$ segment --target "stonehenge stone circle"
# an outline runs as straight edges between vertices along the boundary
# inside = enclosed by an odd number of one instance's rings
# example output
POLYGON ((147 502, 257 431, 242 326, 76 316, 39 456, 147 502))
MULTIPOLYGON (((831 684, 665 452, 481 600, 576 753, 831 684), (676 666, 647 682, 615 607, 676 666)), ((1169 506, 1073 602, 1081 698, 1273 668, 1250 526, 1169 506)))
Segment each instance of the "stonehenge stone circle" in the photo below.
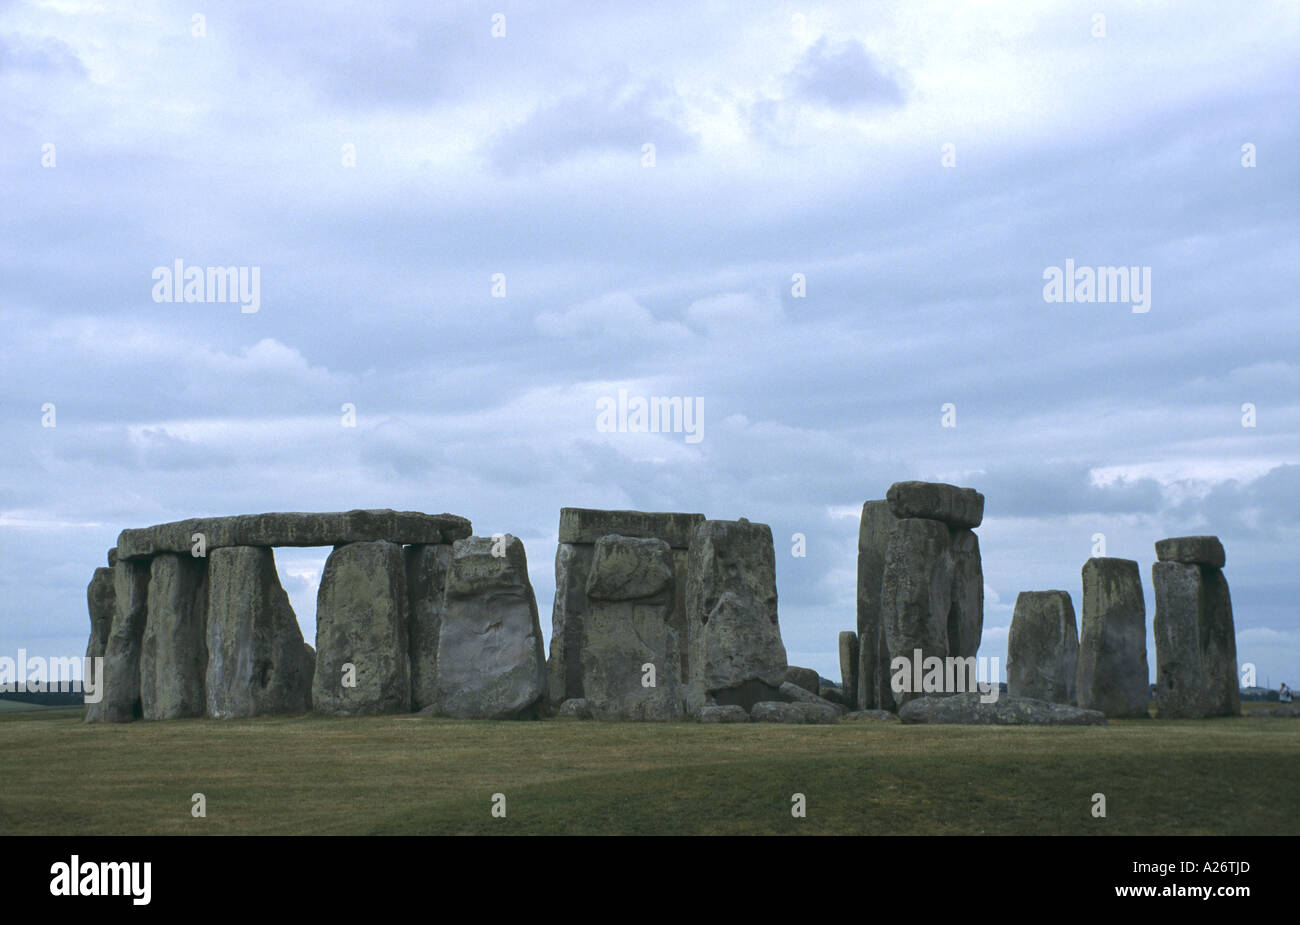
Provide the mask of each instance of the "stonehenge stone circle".
POLYGON ((1228 585, 1219 566, 1207 563, 1224 561, 1221 545, 1216 537, 1186 537, 1161 540, 1155 545, 1160 559, 1152 566, 1156 608, 1154 623, 1157 669, 1157 712, 1161 718, 1191 718, 1241 715, 1240 694, 1237 672, 1235 630, 1228 585))
POLYGON ((666 720, 683 717, 686 707, 680 667, 681 646, 674 616, 676 591, 672 549, 664 539, 605 535, 596 542, 586 587, 587 611, 584 621, 581 659, 585 699, 595 719, 666 720))
POLYGON ((204 688, 207 659, 206 623, 206 560, 164 552, 152 558, 147 601, 147 618, 142 644, 140 668, 142 713, 145 719, 170 719, 203 716, 206 705, 204 688))
POLYGON ((1146 644, 1145 606, 1138 563, 1133 560, 1094 556, 1082 566, 1082 620, 1075 690, 1077 706, 1097 710, 1113 718, 1148 718, 1149 672, 1146 644))
POLYGON ((759 701, 775 701, 788 667, 778 621, 774 547, 770 527, 743 519, 736 521, 706 520, 698 525, 690 545, 686 582, 686 603, 689 632, 689 709, 693 712, 708 704, 735 704, 749 709, 759 701))
POLYGON ((445 601, 437 653, 436 712, 446 716, 477 719, 522 719, 536 716, 546 695, 546 671, 543 642, 535 596, 529 580, 524 546, 518 538, 508 534, 497 537, 471 537, 454 542, 445 590, 445 601))
POLYGON ((220 719, 303 712, 310 708, 314 655, 305 641, 277 573, 272 550, 266 547, 229 547, 212 550, 208 558, 207 658, 204 683, 207 716, 220 719))
POLYGON ((611 511, 563 507, 560 513, 559 536, 555 563, 556 587, 552 615, 552 632, 547 668, 548 703, 553 710, 564 700, 585 696, 582 651, 585 637, 584 622, 588 611, 587 582, 597 543, 601 537, 610 535, 664 540, 672 550, 672 563, 675 591, 671 620, 679 643, 679 684, 688 685, 688 639, 685 611, 685 579, 688 549, 696 525, 705 519, 702 514, 611 511))
POLYGON ((410 678, 408 592, 402 546, 384 541, 365 541, 336 547, 327 559, 318 590, 315 670, 312 682, 312 707, 318 712, 339 715, 356 715, 410 712, 412 705, 410 678))
POLYGON ((1054 703, 1074 705, 1079 643, 1074 609, 1068 591, 1024 591, 1018 595, 1009 634, 1007 662, 1008 692, 1011 696, 1028 698, 1054 703))
POLYGON ((926 696, 908 701, 897 713, 903 724, 1027 725, 1106 725, 1106 716, 1098 711, 1081 709, 1074 706, 1003 694, 994 702, 983 703, 980 693, 963 693, 947 696, 926 696))
MULTIPOLYGON (((881 610, 887 646, 894 657, 905 656, 911 660, 919 649, 922 659, 932 657, 945 658, 949 652, 948 619, 951 603, 953 572, 949 532, 943 523, 933 520, 907 518, 898 520, 890 536, 881 590, 881 610)), ((921 691, 894 692, 893 699, 900 707, 909 700, 924 695, 921 691)))

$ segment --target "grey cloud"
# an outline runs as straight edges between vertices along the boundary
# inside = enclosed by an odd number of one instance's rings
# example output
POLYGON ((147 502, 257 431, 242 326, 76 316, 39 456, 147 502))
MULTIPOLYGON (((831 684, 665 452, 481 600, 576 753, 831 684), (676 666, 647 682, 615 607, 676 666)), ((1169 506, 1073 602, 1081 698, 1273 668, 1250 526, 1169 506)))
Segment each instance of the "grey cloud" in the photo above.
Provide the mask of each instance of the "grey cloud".
POLYGON ((786 78, 792 97, 837 108, 866 106, 899 107, 905 102, 904 90, 898 79, 886 72, 861 42, 853 39, 834 40, 823 35, 808 49, 786 78))

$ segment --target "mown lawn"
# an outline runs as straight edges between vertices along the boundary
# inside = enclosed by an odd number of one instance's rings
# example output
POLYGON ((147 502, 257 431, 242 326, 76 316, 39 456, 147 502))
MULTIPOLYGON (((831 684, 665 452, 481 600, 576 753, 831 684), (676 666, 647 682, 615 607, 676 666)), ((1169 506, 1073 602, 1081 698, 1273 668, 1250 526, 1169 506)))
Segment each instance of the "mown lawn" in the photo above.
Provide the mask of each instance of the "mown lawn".
POLYGON ((198 720, 86 726, 78 709, 7 713, 0 717, 0 835, 48 833, 76 834, 589 833, 668 834, 1300 834, 1300 721, 1243 718, 1197 721, 1113 721, 1107 728, 934 727, 842 722, 834 726, 610 724, 560 720, 526 723, 494 723, 397 716, 348 719, 312 715, 233 721, 198 720), (206 795, 207 818, 191 817, 191 794, 206 795), (1093 793, 1105 794, 1107 815, 1101 820, 1090 813, 1093 793), (794 793, 806 795, 807 818, 791 817, 794 793), (491 816, 492 798, 505 794, 506 818, 491 816))

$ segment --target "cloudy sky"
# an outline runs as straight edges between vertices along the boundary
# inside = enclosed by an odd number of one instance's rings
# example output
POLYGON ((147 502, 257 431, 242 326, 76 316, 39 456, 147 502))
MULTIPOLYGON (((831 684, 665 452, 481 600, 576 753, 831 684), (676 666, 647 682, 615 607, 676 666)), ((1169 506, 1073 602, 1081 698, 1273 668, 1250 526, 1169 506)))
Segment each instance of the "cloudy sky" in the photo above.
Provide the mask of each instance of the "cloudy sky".
MULTIPOLYGON (((837 679, 836 633, 854 625, 857 513, 898 479, 944 480, 979 488, 988 498, 981 534, 986 590, 984 655, 1003 657, 1014 601, 1020 590, 1066 588, 1079 606, 1080 568, 1104 533, 1107 554, 1139 560, 1151 615, 1152 542, 1168 535, 1218 533, 1226 547, 1241 661, 1257 664, 1260 681, 1299 683, 1300 326, 1297 322, 1300 21, 1295 3, 901 3, 411 4, 386 11, 334 3, 118 4, 54 0, 0 6, 0 654, 81 655, 88 630, 84 587, 120 529, 195 515, 381 507, 464 514, 480 535, 508 531, 523 538, 548 638, 558 511, 563 506, 689 511, 770 523, 776 540, 781 625, 790 660, 837 679), (625 388, 630 396, 681 396, 703 411, 702 439, 599 430, 595 406, 625 388), (1121 302, 1045 302, 1044 270, 1075 265, 1150 267, 1149 311, 1121 302), (155 302, 155 267, 256 267, 261 302, 155 302)), ((309 641, 314 638, 315 586, 328 549, 278 551, 277 563, 309 641)))

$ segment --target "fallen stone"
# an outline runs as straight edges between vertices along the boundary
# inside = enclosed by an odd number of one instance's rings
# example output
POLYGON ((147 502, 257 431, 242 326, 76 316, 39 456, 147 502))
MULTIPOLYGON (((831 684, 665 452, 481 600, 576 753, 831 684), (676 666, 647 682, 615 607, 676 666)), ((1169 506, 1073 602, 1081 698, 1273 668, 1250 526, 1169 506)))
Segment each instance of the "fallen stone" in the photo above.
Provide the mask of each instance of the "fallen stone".
POLYGON ((500 541, 491 537, 472 537, 455 542, 447 578, 437 664, 437 707, 441 714, 460 718, 511 719, 533 718, 539 715, 546 692, 546 672, 542 637, 534 593, 529 580, 524 546, 518 538, 507 534, 500 541))
POLYGON ((1017 597, 1008 639, 1007 662, 1008 693, 1012 696, 1063 704, 1074 704, 1079 645, 1074 610, 1068 591, 1023 591, 1017 597))
POLYGON ((333 546, 356 542, 385 541, 401 544, 447 544, 471 534, 470 522, 464 518, 449 514, 436 515, 388 510, 355 510, 335 513, 271 513, 208 518, 195 518, 143 528, 122 530, 117 541, 118 557, 126 559, 147 557, 164 552, 191 554, 195 533, 203 535, 207 551, 238 546, 277 547, 333 546))
POLYGON ((86 705, 85 722, 130 722, 143 717, 140 686, 140 656, 146 624, 150 566, 148 561, 138 562, 119 560, 113 569, 114 615, 105 647, 101 695, 98 703, 86 705))
MULTIPOLYGON (((859 691, 860 654, 858 634, 854 631, 841 631, 838 638, 839 657, 841 676, 841 688, 845 704, 852 709, 857 708, 859 691)), ((826 693, 819 691, 824 698, 826 693)))
POLYGON ((981 703, 979 692, 944 696, 926 696, 906 702, 899 710, 899 719, 905 724, 1026 725, 1104 725, 1108 722, 1102 712, 1004 694, 993 703, 981 703))
POLYGON ((663 721, 681 718, 685 713, 685 695, 680 682, 680 644, 672 618, 676 591, 671 548, 663 539, 606 535, 596 543, 587 583, 587 611, 583 626, 581 654, 584 697, 594 718, 602 720, 663 721))
POLYGON ((762 722, 796 724, 835 724, 840 714, 829 704, 824 705, 800 702, 761 701, 756 703, 750 711, 750 718, 755 722, 762 722))
POLYGON ((697 528, 690 550, 687 576, 686 605, 689 624, 691 684, 689 691, 689 708, 693 712, 708 703, 732 703, 748 708, 758 702, 775 700, 786 673, 786 655, 778 623, 774 548, 769 526, 741 521, 703 521, 697 528))
POLYGON ((1189 536, 1161 539, 1154 544, 1158 561, 1168 561, 1205 566, 1220 569, 1224 567, 1226 559, 1224 549, 1218 537, 1214 536, 1189 536))
POLYGON ((1254 710, 1249 713, 1249 717, 1279 718, 1300 718, 1300 703, 1289 703, 1280 705, 1275 707, 1261 708, 1254 710))
POLYGON ((1149 672, 1146 645, 1145 605, 1137 561, 1127 559, 1095 557, 1088 560, 1082 568, 1082 622, 1075 692, 1076 702, 1081 708, 1098 710, 1113 718, 1148 718, 1149 672))
POLYGON ((140 668, 142 713, 145 719, 160 720, 203 716, 206 708, 204 687, 207 659, 206 636, 206 558, 164 553, 152 558, 148 591, 148 618, 142 643, 140 668))
POLYGON ((410 681, 408 591, 402 548, 393 542, 376 541, 352 543, 334 548, 326 562, 318 589, 315 671, 312 686, 312 706, 316 712, 334 715, 368 715, 411 712, 412 704, 410 681))
POLYGON ((272 550, 264 547, 226 547, 208 552, 207 645, 208 656, 205 677, 206 712, 209 717, 223 719, 282 713, 300 713, 311 709, 311 689, 315 658, 312 648, 306 644, 287 596, 279 581, 272 550))
POLYGON ((847 708, 824 699, 788 681, 781 684, 778 691, 778 695, 781 700, 792 703, 802 703, 828 706, 835 710, 837 716, 848 712, 847 708))
POLYGON ((826 684, 822 684, 819 688, 818 696, 827 701, 843 707, 847 710, 852 709, 851 704, 841 688, 826 684))
MULTIPOLYGON (((948 655, 948 625, 953 579, 953 566, 948 528, 936 520, 909 518, 897 521, 891 535, 882 582, 881 611, 887 646, 895 658, 904 657, 912 661, 915 651, 920 650, 922 659, 936 657, 942 660, 948 655)), ((921 691, 894 692, 890 687, 889 692, 894 702, 900 706, 909 700, 924 695, 921 691)))
POLYGON ((867 710, 863 711, 852 711, 843 715, 841 719, 852 721, 867 721, 898 722, 899 718, 898 714, 885 710, 867 710))
POLYGON ((970 488, 961 488, 949 484, 917 481, 903 481, 892 484, 885 495, 894 516, 900 519, 917 518, 941 521, 953 527, 974 529, 983 521, 984 497, 980 492, 970 488))
POLYGON ((571 698, 561 703, 558 713, 561 717, 588 720, 593 718, 592 712, 586 699, 582 698, 571 698))
POLYGON ((443 616, 445 581, 451 558, 451 546, 441 545, 407 545, 403 551, 407 587, 408 609, 408 648, 410 663, 411 708, 418 712, 436 702, 436 680, 437 650, 443 616))
POLYGON ((727 705, 706 705, 699 710, 698 721, 702 723, 746 723, 750 721, 750 717, 747 711, 739 705, 731 704, 727 705))
POLYGON ((788 666, 785 675, 785 680, 815 695, 819 695, 820 677, 817 672, 811 669, 795 666, 788 666))

